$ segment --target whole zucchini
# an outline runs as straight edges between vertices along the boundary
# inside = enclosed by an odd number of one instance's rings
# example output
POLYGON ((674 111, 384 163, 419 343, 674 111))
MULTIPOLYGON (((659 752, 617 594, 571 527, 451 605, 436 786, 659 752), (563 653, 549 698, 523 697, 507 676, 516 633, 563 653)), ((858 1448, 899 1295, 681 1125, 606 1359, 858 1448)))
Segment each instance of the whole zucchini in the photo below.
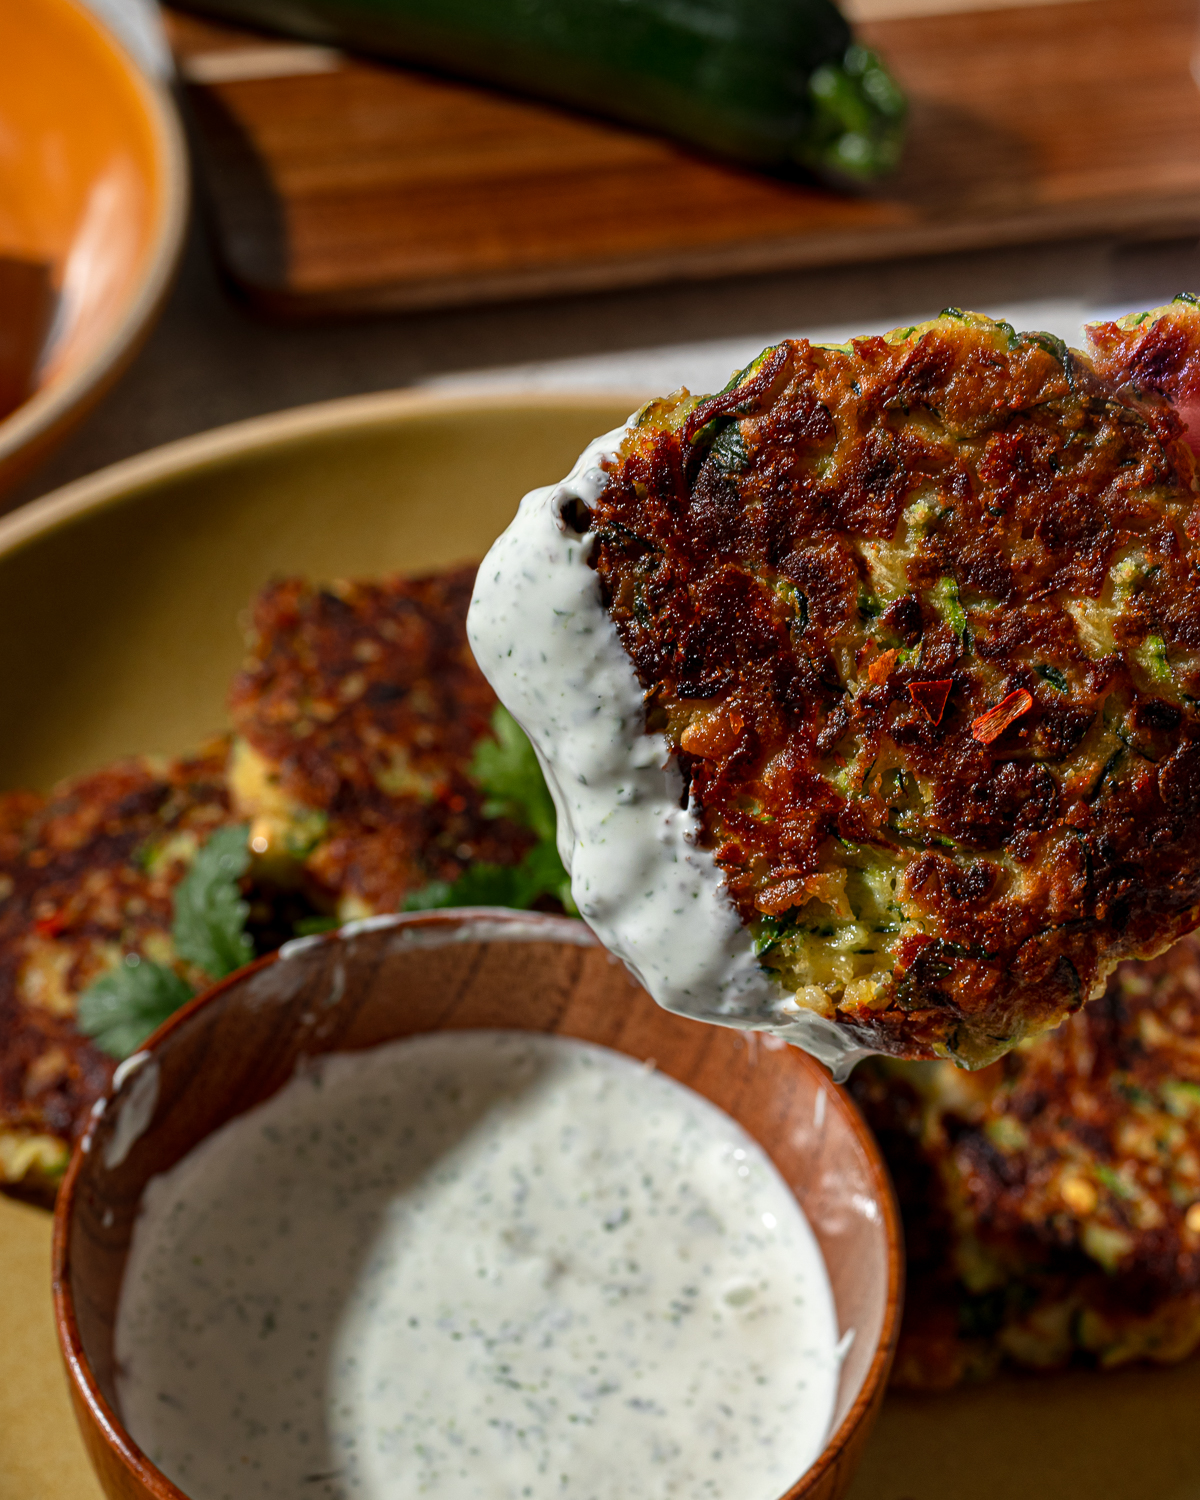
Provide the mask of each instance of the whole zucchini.
POLYGON ((889 171, 898 161, 905 109, 903 97, 875 54, 854 42, 850 27, 831 0, 184 0, 191 8, 513 89, 661 132, 739 162, 774 170, 801 168, 827 176, 865 181, 889 171))

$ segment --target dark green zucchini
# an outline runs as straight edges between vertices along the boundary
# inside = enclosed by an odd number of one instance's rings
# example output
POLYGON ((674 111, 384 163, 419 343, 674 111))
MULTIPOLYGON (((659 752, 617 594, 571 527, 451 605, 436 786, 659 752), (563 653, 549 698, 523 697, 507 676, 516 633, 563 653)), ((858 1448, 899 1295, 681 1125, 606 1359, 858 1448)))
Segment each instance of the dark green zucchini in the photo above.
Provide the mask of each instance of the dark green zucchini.
POLYGON ((903 97, 875 54, 854 42, 850 27, 831 0, 185 0, 189 7, 319 41, 368 52, 494 84, 652 129, 737 161, 772 170, 805 169, 826 176, 866 181, 892 169, 899 156, 905 108, 903 97))

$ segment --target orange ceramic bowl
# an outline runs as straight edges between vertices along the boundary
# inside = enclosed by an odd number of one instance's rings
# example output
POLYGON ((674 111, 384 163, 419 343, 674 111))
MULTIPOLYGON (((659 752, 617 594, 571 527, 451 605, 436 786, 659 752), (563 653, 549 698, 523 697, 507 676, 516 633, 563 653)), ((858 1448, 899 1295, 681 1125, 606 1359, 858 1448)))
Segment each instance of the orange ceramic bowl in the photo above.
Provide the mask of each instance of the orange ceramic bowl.
POLYGON ((161 301, 178 257, 186 214, 188 176, 185 149, 174 106, 165 88, 147 79, 101 24, 75 0, 13 0, 0 6, 0 491, 22 476, 121 371, 161 301))

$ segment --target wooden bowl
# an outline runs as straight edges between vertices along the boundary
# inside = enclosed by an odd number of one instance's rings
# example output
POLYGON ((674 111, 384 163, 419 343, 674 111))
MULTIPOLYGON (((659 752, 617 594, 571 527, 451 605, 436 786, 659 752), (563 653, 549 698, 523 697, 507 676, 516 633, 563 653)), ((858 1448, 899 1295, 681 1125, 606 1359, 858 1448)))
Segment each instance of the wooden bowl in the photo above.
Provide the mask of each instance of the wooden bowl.
POLYGON ((164 295, 182 243, 188 192, 187 157, 174 108, 165 87, 149 80, 89 11, 73 0, 15 0, 0 11, 0 341, 0 490, 14 483, 104 390, 131 356, 164 295))
POLYGON ((676 1017, 658 1008, 577 921, 488 910, 373 919, 324 938, 303 939, 231 977, 169 1020, 148 1043, 139 1066, 127 1067, 73 1155, 55 1214, 53 1281, 57 1329, 77 1418, 103 1488, 111 1500, 179 1500, 181 1493, 141 1452, 121 1424, 114 1382, 113 1332, 121 1280, 143 1188, 226 1121, 264 1101, 290 1079, 303 1056, 365 1048, 408 1035, 442 1029, 515 1028, 582 1038, 646 1060, 723 1108, 763 1145, 795 1193, 821 1245, 831 1280, 840 1330, 855 1335, 844 1362, 830 1438, 819 1460, 788 1492, 788 1500, 835 1500, 843 1495, 883 1396, 898 1325, 902 1276, 900 1222, 879 1150, 850 1101, 817 1063, 798 1051, 752 1036, 676 1017))

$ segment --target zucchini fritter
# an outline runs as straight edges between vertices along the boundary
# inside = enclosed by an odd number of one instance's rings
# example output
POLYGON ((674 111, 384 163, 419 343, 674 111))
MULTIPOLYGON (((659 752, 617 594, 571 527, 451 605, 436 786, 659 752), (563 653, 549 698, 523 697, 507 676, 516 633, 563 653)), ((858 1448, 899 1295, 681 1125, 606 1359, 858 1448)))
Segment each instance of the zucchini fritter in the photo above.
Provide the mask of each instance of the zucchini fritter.
MULTIPOLYGON (((901 1057, 946 1057, 977 1068, 1081 1006, 1124 956, 1155 954, 1200 922, 1200 528, 1194 460, 1168 384, 1131 375, 1154 363, 1111 352, 1121 339, 1106 332, 1102 369, 1053 338, 952 309, 931 323, 830 348, 793 340, 769 350, 714 398, 677 393, 640 412, 589 518, 603 597, 646 694, 646 731, 664 734, 677 755, 701 831, 763 962, 803 1008, 837 1021, 862 1045, 901 1057)), ((1167 320, 1180 370, 1200 347, 1200 309, 1189 299, 1146 317, 1151 332, 1167 320)))
POLYGON ((106 1089, 115 1063, 73 1024, 80 993, 129 953, 179 968, 171 936, 172 892, 213 830, 231 820, 223 776, 228 743, 222 739, 194 756, 169 762, 137 757, 62 784, 46 799, 19 792, 0 798, 0 1185, 43 1197, 51 1194, 93 1101, 106 1089))
POLYGON ((175 762, 136 758, 62 785, 48 799, 17 792, 0 798, 0 1186, 49 1197, 87 1112, 109 1081, 114 1062, 75 1026, 80 995, 128 955, 173 968, 188 985, 203 989, 212 977, 178 960, 172 936, 175 892, 198 850, 218 827, 251 821, 253 865, 241 883, 256 951, 270 951, 321 910, 345 920, 398 908, 412 891, 455 880, 468 868, 516 866, 537 841, 536 832, 501 815, 467 773, 480 741, 491 738, 495 700, 468 652, 464 622, 473 568, 429 578, 334 585, 326 590, 292 579, 268 587, 254 603, 249 660, 232 688, 232 710, 239 734, 175 762))
POLYGON ((1095 368, 1100 377, 1113 387, 1129 386, 1139 398, 1158 397, 1165 399, 1182 419, 1187 430, 1194 435, 1200 424, 1200 342, 1197 337, 1196 299, 1185 294, 1166 307, 1124 317, 1117 321, 1092 325, 1086 330, 1095 368))
POLYGON ((400 909, 407 895, 434 882, 455 882, 472 864, 517 865, 536 837, 508 818, 490 815, 486 797, 467 773, 475 749, 490 730, 496 700, 466 645, 465 618, 475 571, 473 566, 418 579, 340 582, 321 588, 294 578, 269 585, 254 602, 248 634, 248 658, 231 691, 230 708, 236 735, 228 775, 237 810, 251 819, 251 843, 261 872, 283 882, 301 880, 312 900, 344 921, 400 909))
POLYGON ((893 1379, 912 1388, 938 1389, 988 1374, 1005 1358, 1027 1367, 1054 1368, 1080 1357, 1109 1368, 1136 1359, 1172 1363, 1200 1345, 1200 942, 1189 936, 1155 961, 1122 963, 1101 998, 1052 1033, 1025 1043, 983 1072, 967 1075, 947 1063, 867 1062, 850 1084, 892 1167, 905 1224, 909 1270, 904 1324, 893 1379))

